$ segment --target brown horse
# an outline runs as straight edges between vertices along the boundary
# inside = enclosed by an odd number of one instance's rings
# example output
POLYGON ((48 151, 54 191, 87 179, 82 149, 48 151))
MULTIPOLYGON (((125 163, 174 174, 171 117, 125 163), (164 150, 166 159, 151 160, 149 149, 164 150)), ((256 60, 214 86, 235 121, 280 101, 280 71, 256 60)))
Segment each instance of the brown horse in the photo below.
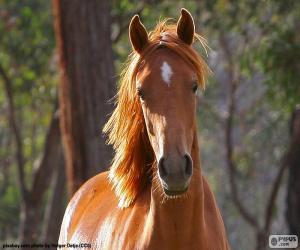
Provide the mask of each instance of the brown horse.
POLYGON ((109 141, 114 147, 116 153, 109 172, 100 174, 90 179, 78 190, 67 207, 60 232, 59 244, 70 244, 89 243, 93 249, 121 250, 128 249, 174 250, 179 249, 220 250, 229 249, 223 222, 215 200, 207 182, 201 172, 196 125, 196 93, 198 86, 203 87, 208 69, 205 63, 192 47, 193 39, 198 39, 205 46, 204 39, 196 33, 193 18, 187 10, 182 9, 180 18, 176 25, 161 21, 154 30, 148 34, 137 15, 132 18, 129 29, 130 40, 134 51, 129 58, 128 64, 122 76, 116 107, 104 130, 109 136, 109 141))

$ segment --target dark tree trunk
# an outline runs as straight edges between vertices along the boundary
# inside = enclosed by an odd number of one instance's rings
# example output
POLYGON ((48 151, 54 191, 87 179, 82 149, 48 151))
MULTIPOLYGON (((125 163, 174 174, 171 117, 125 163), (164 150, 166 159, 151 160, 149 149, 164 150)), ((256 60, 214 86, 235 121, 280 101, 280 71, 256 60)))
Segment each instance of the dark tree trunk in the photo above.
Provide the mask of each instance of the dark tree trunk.
POLYGON ((256 245, 255 250, 266 250, 266 247, 268 243, 267 244, 268 240, 268 233, 265 232, 260 230, 257 230, 256 235, 256 245))
POLYGON ((21 206, 21 212, 19 234, 19 240, 21 244, 28 243, 32 243, 37 242, 39 235, 39 231, 42 220, 42 215, 43 199, 44 195, 48 188, 51 177, 54 168, 63 164, 63 158, 59 125, 59 120, 57 112, 53 117, 46 138, 44 153, 43 157, 39 166, 33 177, 33 184, 21 206))
POLYGON ((287 201, 287 209, 286 216, 291 235, 292 234, 300 235, 300 107, 298 106, 294 112, 292 117, 291 124, 291 141, 289 149, 287 156, 287 161, 289 168, 288 188, 287 201))
POLYGON ((85 180, 99 172, 106 170, 111 159, 112 153, 111 148, 105 145, 105 139, 101 134, 102 128, 112 108, 107 102, 113 95, 115 86, 113 77, 114 75, 113 56, 110 38, 110 25, 111 25, 109 5, 107 0, 90 0, 86 1, 78 0, 53 0, 53 8, 54 12, 56 37, 60 63, 61 77, 59 88, 60 96, 59 100, 61 109, 61 127, 67 170, 68 189, 70 193, 74 193, 85 180))
POLYGON ((49 198, 45 213, 45 217, 43 225, 44 226, 42 231, 41 242, 53 243, 57 243, 60 231, 61 223, 64 213, 65 207, 61 205, 66 203, 65 202, 66 195, 65 194, 66 189, 65 180, 65 173, 64 164, 62 161, 62 164, 57 166, 52 180, 51 187, 52 193, 49 198))

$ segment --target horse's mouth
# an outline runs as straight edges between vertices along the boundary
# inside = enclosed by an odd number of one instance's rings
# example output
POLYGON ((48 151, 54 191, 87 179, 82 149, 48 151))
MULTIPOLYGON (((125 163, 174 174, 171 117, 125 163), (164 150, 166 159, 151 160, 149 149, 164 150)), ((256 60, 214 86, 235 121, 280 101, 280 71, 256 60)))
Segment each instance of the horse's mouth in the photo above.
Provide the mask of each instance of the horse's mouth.
POLYGON ((163 188, 164 192, 166 195, 171 197, 175 196, 179 196, 185 193, 186 193, 186 192, 188 189, 188 187, 182 190, 176 190, 172 191, 174 190, 169 190, 165 188, 163 188))

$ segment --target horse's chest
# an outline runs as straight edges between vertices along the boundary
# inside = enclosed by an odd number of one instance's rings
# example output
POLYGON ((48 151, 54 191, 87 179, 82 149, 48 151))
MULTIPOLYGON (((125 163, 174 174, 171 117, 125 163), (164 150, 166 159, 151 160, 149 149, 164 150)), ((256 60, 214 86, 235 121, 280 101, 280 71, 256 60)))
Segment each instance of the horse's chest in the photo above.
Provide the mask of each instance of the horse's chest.
MULTIPOLYGON (((222 233, 215 229, 214 225, 217 224, 215 220, 208 220, 205 229, 198 230, 198 227, 192 228, 193 234, 188 230, 186 223, 172 223, 167 224, 154 219, 155 217, 149 211, 148 207, 140 206, 129 209, 121 210, 111 206, 107 207, 100 207, 96 208, 95 204, 90 205, 91 211, 87 208, 77 224, 76 229, 71 239, 71 243, 91 243, 92 249, 111 250, 155 250, 159 249, 166 250, 202 250, 208 249, 214 250, 225 249, 218 246, 219 242, 222 246, 222 233)), ((192 224, 199 225, 195 220, 192 224)))
POLYGON ((92 249, 111 250, 129 250, 148 249, 144 247, 146 243, 144 239, 147 234, 145 231, 147 229, 145 213, 139 213, 135 211, 114 210, 107 213, 97 213, 92 217, 83 215, 78 224, 70 242, 92 243, 92 249))

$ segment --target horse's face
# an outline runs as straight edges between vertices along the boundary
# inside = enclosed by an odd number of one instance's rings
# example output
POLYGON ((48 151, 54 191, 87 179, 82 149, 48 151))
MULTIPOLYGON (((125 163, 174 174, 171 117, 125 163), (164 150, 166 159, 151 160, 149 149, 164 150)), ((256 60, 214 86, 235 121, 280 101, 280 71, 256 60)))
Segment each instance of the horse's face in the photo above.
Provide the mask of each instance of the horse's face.
MULTIPOLYGON (((195 127, 196 92, 198 85, 196 75, 191 66, 176 53, 163 46, 154 51, 144 59, 144 64, 140 67, 136 77, 136 89, 139 96, 147 129, 149 139, 153 149, 158 164, 157 173, 164 190, 167 195, 179 195, 187 191, 193 171, 193 162, 191 156, 195 127)), ((149 41, 147 31, 140 21, 137 15, 132 20, 129 29, 130 40, 134 50, 141 54, 149 41)), ((182 9, 180 18, 177 24, 177 36, 188 46, 192 45, 195 30, 193 18, 188 11, 182 9)))
POLYGON ((178 55, 174 52, 166 48, 161 48, 152 53, 145 61, 144 66, 138 71, 136 89, 139 96, 147 129, 149 139, 154 151, 158 164, 157 170, 160 181, 164 190, 167 195, 178 195, 184 193, 188 188, 191 178, 193 170, 193 162, 191 157, 191 153, 194 135, 195 125, 196 93, 198 85, 196 75, 191 66, 187 63, 178 55))

